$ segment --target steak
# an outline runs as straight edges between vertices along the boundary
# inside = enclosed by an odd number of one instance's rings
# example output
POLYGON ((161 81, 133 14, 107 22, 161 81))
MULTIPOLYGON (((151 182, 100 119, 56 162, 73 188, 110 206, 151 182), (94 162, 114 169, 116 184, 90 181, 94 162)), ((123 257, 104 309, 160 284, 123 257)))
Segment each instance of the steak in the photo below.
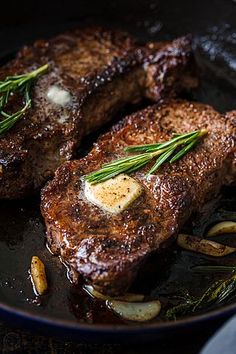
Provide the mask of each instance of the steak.
POLYGON ((173 240, 190 216, 200 211, 204 204, 219 193, 221 186, 230 184, 234 180, 235 167, 233 166, 236 140, 236 130, 231 118, 219 114, 210 106, 178 100, 169 100, 135 113, 125 118, 99 139, 90 153, 82 159, 64 163, 56 172, 54 179, 48 183, 42 192, 41 210, 47 227, 47 241, 53 253, 59 255, 71 272, 72 281, 76 282, 80 274, 97 289, 104 293, 118 294, 128 289, 142 264, 149 255, 164 248, 173 240), (172 164, 166 163, 155 173, 147 177, 146 173, 150 168, 150 164, 130 175, 142 186, 143 192, 127 209, 118 214, 107 213, 87 200, 84 195, 84 183, 83 176, 99 169, 105 163, 124 156, 124 146, 146 144, 169 140, 176 133, 185 133, 204 128, 209 132, 201 140, 198 145, 180 160, 172 164))
MULTIPOLYGON (((150 43, 145 46, 138 46, 134 40, 127 34, 117 31, 111 31, 100 28, 88 28, 81 30, 75 30, 58 36, 48 41, 40 40, 33 45, 22 49, 14 60, 0 68, 0 80, 4 80, 7 76, 28 72, 44 64, 49 63, 49 70, 35 82, 32 92, 33 107, 27 111, 24 117, 0 139, 0 198, 7 198, 11 199, 25 196, 40 188, 62 162, 69 160, 73 157, 83 137, 94 131, 112 118, 116 112, 126 104, 138 102, 144 97, 157 101, 162 97, 176 92, 183 87, 187 88, 196 85, 192 72, 191 38, 184 37, 168 43, 150 43), (52 88, 67 95, 68 101, 64 105, 49 99, 49 93, 52 88)), ((11 97, 11 108, 12 112, 19 110, 19 97, 11 97)))

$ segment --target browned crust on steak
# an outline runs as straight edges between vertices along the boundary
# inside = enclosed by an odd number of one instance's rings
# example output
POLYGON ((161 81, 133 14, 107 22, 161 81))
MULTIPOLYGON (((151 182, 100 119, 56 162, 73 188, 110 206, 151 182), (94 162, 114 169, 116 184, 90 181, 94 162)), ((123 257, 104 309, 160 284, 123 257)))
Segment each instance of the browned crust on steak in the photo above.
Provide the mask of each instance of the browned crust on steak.
POLYGON ((203 205, 218 193, 222 185, 231 183, 234 177, 232 166, 236 137, 235 129, 231 122, 206 105, 181 101, 172 101, 153 106, 127 117, 113 128, 110 132, 101 137, 92 150, 85 158, 75 161, 67 162, 56 171, 55 178, 43 188, 41 209, 46 223, 48 242, 53 252, 61 256, 62 260, 68 265, 74 275, 74 280, 79 272, 85 279, 104 292, 115 294, 125 291, 130 285, 142 263, 152 252, 159 250, 175 236, 192 213, 200 211, 203 205), (131 175, 143 186, 143 193, 129 208, 117 215, 109 214, 87 201, 83 193, 83 176, 100 168, 102 164, 124 155, 123 148, 128 145, 152 143, 169 139, 173 133, 183 133, 199 129, 208 129, 208 134, 195 148, 179 161, 173 164, 166 164, 154 175, 146 178, 145 173, 149 166, 131 175))
MULTIPOLYGON (((33 46, 22 49, 14 60, 0 69, 0 79, 4 79, 6 76, 30 71, 44 64, 49 62, 49 71, 37 80, 32 93, 33 107, 5 136, 0 138, 0 163, 1 171, 0 198, 15 198, 22 197, 37 189, 51 176, 59 165, 73 156, 81 140, 85 135, 101 126, 112 118, 115 112, 127 103, 139 101, 142 97, 147 96, 154 100, 177 91, 181 87, 190 87, 196 84, 192 74, 191 38, 185 37, 169 43, 149 44, 145 47, 139 47, 129 35, 118 31, 111 31, 100 28, 86 28, 72 31, 58 36, 48 41, 37 41, 33 46), (46 97, 47 88, 55 84, 70 92, 73 98, 71 104, 63 108, 49 102, 46 97), (66 122, 60 123, 60 117, 66 117, 66 122)), ((11 104, 12 111, 17 110, 19 101, 13 97, 11 104)))

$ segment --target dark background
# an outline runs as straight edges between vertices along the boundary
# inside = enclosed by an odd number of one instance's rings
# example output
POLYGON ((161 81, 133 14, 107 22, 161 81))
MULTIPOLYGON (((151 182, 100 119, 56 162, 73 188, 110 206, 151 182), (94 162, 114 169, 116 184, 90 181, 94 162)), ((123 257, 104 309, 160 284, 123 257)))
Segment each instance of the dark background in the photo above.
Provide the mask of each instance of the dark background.
POLYGON ((148 37, 153 39, 175 37, 189 32, 194 33, 199 33, 213 26, 218 26, 222 24, 235 24, 236 4, 234 0, 200 0, 196 1, 186 0, 116 0, 118 1, 110 0, 101 1, 91 0, 63 0, 58 1, 46 0, 37 1, 25 0, 21 1, 13 0, 9 1, 5 0, 1 0, 0 22, 1 40, 1 50, 13 48, 22 44, 31 39, 48 36, 70 26, 80 23, 105 23, 112 26, 121 27, 130 31, 140 38, 146 40, 148 37))
MULTIPOLYGON (((98 1, 86 0, 74 0, 54 1, 50 0, 32 1, 1 0, 0 17, 0 57, 3 58, 15 51, 21 46, 41 37, 48 37, 79 24, 102 24, 127 30, 132 33, 142 41, 149 40, 170 39, 188 33, 193 33, 196 38, 196 44, 207 59, 211 59, 212 65, 217 67, 219 76, 224 76, 231 84, 233 90, 236 86, 236 77, 235 73, 236 65, 236 2, 231 0, 201 0, 197 1, 185 0, 162 0, 157 1, 137 0, 98 1), (220 71, 223 65, 224 70, 220 71)), ((211 328, 206 329, 201 333, 195 333, 187 338, 181 338, 159 341, 153 344, 138 346, 121 345, 117 337, 117 344, 111 345, 107 344, 99 345, 79 342, 75 343, 64 340, 49 338, 15 329, 13 323, 6 325, 3 321, 0 325, 0 351, 4 353, 92 353, 96 354, 119 353, 162 353, 170 354, 174 353, 191 354, 197 353, 210 334, 211 328)), ((223 110, 236 107, 234 100, 225 100, 220 96, 218 109, 223 110)), ((207 100, 211 104, 211 97, 208 93, 207 100)), ((202 100, 206 100, 203 95, 202 100)))

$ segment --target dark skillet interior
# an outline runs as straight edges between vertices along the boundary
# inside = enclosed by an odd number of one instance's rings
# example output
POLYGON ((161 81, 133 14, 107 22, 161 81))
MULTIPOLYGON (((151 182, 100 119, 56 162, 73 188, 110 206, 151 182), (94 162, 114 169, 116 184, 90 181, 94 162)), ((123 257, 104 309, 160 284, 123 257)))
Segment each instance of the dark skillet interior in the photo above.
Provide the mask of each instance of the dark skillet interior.
MULTIPOLYGON (((48 37, 78 24, 102 24, 128 30, 142 41, 170 39, 188 33, 194 33, 195 50, 202 79, 202 86, 189 98, 211 104, 220 112, 236 108, 236 28, 232 25, 236 17, 236 4, 232 1, 177 1, 116 1, 103 2, 87 1, 49 2, 41 1, 39 9, 37 2, 25 1, 25 6, 21 2, 11 3, 11 11, 0 15, 1 62, 5 61, 22 45, 40 37, 48 37)), ((68 320, 72 323, 105 324, 125 324, 105 308, 102 304, 91 299, 79 288, 73 287, 68 281, 65 268, 56 257, 51 256, 45 247, 44 227, 39 208, 39 197, 28 200, 13 202, 0 202, 0 303, 41 316, 46 316, 55 319, 68 320), (39 300, 35 297, 28 275, 28 270, 32 255, 38 255, 45 263, 51 291, 39 300)), ((195 274, 190 269, 192 265, 209 263, 209 259, 175 249, 171 253, 163 255, 160 260, 152 259, 139 276, 133 289, 152 297, 161 293, 163 298, 177 287, 187 287, 192 295, 198 295, 216 276, 195 274)), ((227 209, 236 211, 236 188, 232 188, 222 193, 223 198, 218 205, 227 209)), ((207 224, 200 222, 192 228, 196 234, 200 234, 206 225, 211 223, 214 218, 218 218, 218 214, 208 212, 207 224)), ((85 154, 97 137, 98 133, 85 140, 82 150, 78 150, 78 156, 85 154)), ((230 256, 222 262, 236 263, 236 256, 230 256)), ((138 107, 129 107, 116 118, 138 107)), ((133 326, 133 323, 124 323, 128 326, 133 326)), ((161 321, 159 317, 154 323, 161 321)))

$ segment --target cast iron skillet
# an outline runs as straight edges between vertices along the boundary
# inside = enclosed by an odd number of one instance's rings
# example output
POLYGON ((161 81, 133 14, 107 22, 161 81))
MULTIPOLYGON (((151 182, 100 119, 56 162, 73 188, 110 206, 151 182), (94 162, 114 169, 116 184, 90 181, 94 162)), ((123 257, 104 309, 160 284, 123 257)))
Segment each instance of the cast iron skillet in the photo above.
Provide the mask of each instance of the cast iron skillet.
MULTIPOLYGON (((137 341, 161 338, 171 335, 177 335, 201 328, 204 323, 212 330, 227 317, 236 312, 236 304, 232 303, 206 313, 173 322, 154 322, 142 325, 122 323, 114 315, 109 315, 104 308, 83 294, 81 290, 71 286, 66 277, 66 270, 56 257, 51 256, 45 247, 45 232, 39 209, 39 199, 36 195, 33 199, 15 202, 0 202, 0 313, 3 318, 17 325, 30 329, 37 329, 49 334, 62 335, 67 337, 100 341, 117 340, 130 340, 137 341), (35 298, 28 275, 31 256, 37 254, 45 263, 50 284, 49 294, 39 300, 35 298)), ((215 0, 192 2, 188 0, 174 1, 105 1, 74 1, 68 0, 63 2, 53 1, 49 3, 45 1, 36 2, 28 1, 5 4, 10 7, 0 14, 0 39, 1 47, 0 58, 3 63, 21 46, 41 37, 48 37, 79 24, 99 24, 127 30, 142 41, 170 39, 188 33, 193 33, 197 60, 202 77, 202 86, 190 98, 211 104, 221 112, 236 108, 235 92, 236 74, 236 29, 233 24, 236 19, 236 4, 232 1, 215 0)), ((160 278, 160 272, 145 270, 151 276, 142 284, 142 275, 137 282, 136 287, 147 293, 160 289, 159 279, 178 281, 184 273, 184 284, 194 284, 198 288, 207 284, 208 278, 197 278, 188 270, 190 265, 201 263, 201 257, 174 250, 172 256, 167 255, 156 269, 164 269, 160 278)), ((236 199, 235 188, 226 192, 226 206, 232 209, 236 199)), ((96 134, 84 143, 84 148, 79 151, 79 155, 84 154, 96 137, 96 134)))

